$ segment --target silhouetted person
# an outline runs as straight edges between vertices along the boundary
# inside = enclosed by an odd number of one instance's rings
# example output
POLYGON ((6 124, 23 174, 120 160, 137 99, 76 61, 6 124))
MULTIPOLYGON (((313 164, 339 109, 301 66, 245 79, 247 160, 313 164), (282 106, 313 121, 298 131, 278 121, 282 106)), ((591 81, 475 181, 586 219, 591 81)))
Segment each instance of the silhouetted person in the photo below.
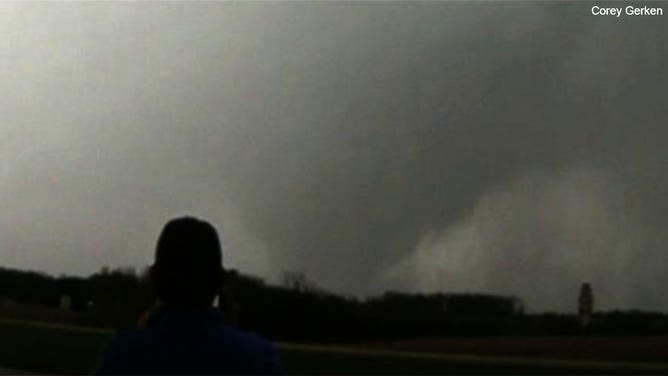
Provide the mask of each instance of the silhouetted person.
POLYGON ((222 312, 212 306, 214 298, 219 294, 223 282, 222 252, 217 232, 211 224, 190 217, 171 220, 164 228, 158 240, 154 264, 151 268, 150 275, 161 301, 142 318, 138 329, 120 332, 110 341, 96 374, 272 374, 281 373, 280 361, 273 345, 260 337, 242 332, 224 324, 222 312))

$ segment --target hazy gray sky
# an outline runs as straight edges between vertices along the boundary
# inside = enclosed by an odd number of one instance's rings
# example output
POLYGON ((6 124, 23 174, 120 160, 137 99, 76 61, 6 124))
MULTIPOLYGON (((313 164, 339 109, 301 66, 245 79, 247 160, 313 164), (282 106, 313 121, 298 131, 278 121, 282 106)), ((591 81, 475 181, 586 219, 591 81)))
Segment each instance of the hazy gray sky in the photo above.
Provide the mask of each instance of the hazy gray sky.
POLYGON ((90 274, 103 266, 148 265, 160 227, 172 216, 190 214, 210 220, 222 231, 226 265, 276 282, 284 270, 301 270, 323 288, 365 296, 386 290, 487 292, 522 296, 531 310, 574 310, 579 284, 591 281, 598 307, 668 310, 668 232, 667 114, 668 25, 663 17, 594 18, 589 11, 594 3, 464 2, 314 2, 120 3, 0 3, 0 255, 3 266, 70 274, 90 274))

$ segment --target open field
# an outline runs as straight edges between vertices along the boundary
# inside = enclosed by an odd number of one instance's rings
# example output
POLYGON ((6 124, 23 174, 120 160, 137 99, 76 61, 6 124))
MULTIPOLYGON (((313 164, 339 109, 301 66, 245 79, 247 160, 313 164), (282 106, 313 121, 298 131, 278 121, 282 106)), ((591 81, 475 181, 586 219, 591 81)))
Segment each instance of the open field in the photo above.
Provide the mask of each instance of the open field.
MULTIPOLYGON (((475 373, 552 374, 576 373, 601 374, 621 373, 636 374, 668 374, 668 363, 644 362, 577 361, 534 358, 532 354, 519 352, 502 352, 502 343, 510 343, 509 348, 522 348, 517 343, 527 340, 529 344, 550 344, 551 338, 530 339, 496 338, 492 339, 456 339, 363 344, 364 348, 358 347, 319 346, 294 344, 278 344, 287 372, 293 374, 442 374, 446 373, 471 374, 475 373), (498 349, 499 356, 495 356, 494 349, 498 349)), ((52 374, 79 374, 91 372, 101 351, 112 332, 108 330, 82 328, 21 321, 0 320, 0 337, 5 342, 0 348, 0 364, 6 369, 20 369, 52 374)), ((577 343, 580 339, 557 338, 555 348, 562 348, 570 343, 577 343)), ((620 342, 630 344, 629 339, 619 338, 609 338, 610 343, 620 342)), ((654 339, 659 347, 666 343, 668 339, 654 339)), ((651 340, 645 346, 652 346, 651 340)))
POLYGON ((641 362, 668 362, 668 337, 624 337, 620 336, 594 337, 584 337, 498 337, 476 338, 445 338, 374 342, 364 343, 363 348, 370 348, 424 353, 447 354, 461 354, 487 356, 533 358, 549 358, 575 360, 610 361, 641 362))

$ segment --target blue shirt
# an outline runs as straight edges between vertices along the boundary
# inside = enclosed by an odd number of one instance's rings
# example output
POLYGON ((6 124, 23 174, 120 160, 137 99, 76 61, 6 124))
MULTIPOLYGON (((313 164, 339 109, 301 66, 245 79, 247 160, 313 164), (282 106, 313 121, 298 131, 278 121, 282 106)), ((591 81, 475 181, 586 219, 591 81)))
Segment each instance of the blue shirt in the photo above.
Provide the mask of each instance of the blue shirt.
POLYGON ((161 313, 151 325, 145 328, 118 332, 111 340, 104 354, 101 365, 96 374, 251 374, 281 374, 282 369, 278 355, 273 345, 268 341, 256 335, 246 333, 224 325, 221 312, 216 309, 186 310, 170 308, 161 313))

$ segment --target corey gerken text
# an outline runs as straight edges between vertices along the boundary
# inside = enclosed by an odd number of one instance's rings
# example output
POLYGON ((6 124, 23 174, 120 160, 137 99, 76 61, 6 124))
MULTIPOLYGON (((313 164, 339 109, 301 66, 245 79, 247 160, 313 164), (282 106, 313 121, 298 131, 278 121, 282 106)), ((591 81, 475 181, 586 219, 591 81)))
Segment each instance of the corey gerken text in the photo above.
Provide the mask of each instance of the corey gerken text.
POLYGON ((595 16, 609 16, 618 18, 623 15, 630 16, 663 16, 663 7, 646 7, 648 6, 639 7, 630 5, 625 7, 603 7, 596 5, 591 8, 591 14, 595 16))

